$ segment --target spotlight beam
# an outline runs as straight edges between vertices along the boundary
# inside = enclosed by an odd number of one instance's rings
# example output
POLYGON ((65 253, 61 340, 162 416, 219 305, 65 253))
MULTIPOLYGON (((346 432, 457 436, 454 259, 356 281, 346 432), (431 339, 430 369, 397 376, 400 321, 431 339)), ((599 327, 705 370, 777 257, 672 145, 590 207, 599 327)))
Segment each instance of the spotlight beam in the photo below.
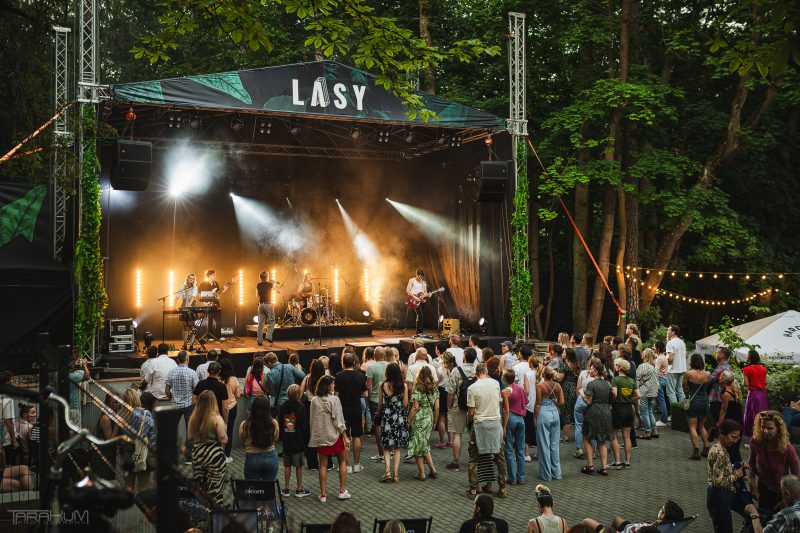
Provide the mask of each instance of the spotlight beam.
POLYGON ((407 220, 420 228, 423 232, 434 240, 441 240, 451 241, 456 240, 461 230, 461 229, 444 217, 430 211, 388 199, 385 199, 407 220))
POLYGON ((353 243, 356 253, 361 261, 372 265, 379 257, 377 249, 374 244, 352 219, 338 200, 336 202, 341 214, 347 231, 353 243))

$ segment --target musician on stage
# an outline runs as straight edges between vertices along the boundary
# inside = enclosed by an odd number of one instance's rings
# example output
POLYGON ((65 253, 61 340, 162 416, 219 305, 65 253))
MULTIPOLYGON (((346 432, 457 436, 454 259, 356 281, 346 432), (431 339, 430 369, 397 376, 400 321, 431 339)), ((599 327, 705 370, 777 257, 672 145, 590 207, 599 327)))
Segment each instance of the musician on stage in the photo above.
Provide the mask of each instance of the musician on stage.
POLYGON ((274 307, 271 301, 271 293, 274 287, 275 292, 280 292, 280 288, 274 282, 269 280, 269 275, 267 271, 262 271, 259 276, 260 280, 256 287, 259 301, 258 314, 257 345, 263 345, 264 331, 264 325, 267 321, 268 327, 266 338, 267 342, 273 344, 273 335, 276 322, 275 319, 274 307))
MULTIPOLYGON (((196 282, 195 274, 191 273, 187 275, 184 285, 177 291, 176 295, 178 298, 179 308, 183 308, 195 306, 198 293, 198 288, 196 282)), ((183 314, 188 311, 181 311, 180 319, 184 322, 182 336, 184 343, 186 342, 191 328, 190 322, 194 320, 194 314, 183 314)))
POLYGON ((409 279, 406 290, 406 294, 419 304, 415 310, 416 315, 416 334, 421 335, 424 330, 424 311, 425 295, 429 292, 427 283, 424 278, 425 278, 423 270, 418 269, 413 277, 409 279))
POLYGON ((205 281, 200 283, 198 289, 202 300, 203 292, 213 292, 215 297, 208 311, 208 331, 215 337, 221 336, 221 310, 219 304, 219 296, 227 291, 231 286, 230 282, 221 288, 219 284, 216 280, 216 273, 214 269, 210 269, 205 272, 205 281))
MULTIPOLYGON (((297 296, 305 300, 311 297, 313 293, 313 289, 312 276, 310 272, 306 271, 301 282, 298 287, 297 292, 297 296)), ((307 301, 305 301, 303 305, 307 305, 307 301)))

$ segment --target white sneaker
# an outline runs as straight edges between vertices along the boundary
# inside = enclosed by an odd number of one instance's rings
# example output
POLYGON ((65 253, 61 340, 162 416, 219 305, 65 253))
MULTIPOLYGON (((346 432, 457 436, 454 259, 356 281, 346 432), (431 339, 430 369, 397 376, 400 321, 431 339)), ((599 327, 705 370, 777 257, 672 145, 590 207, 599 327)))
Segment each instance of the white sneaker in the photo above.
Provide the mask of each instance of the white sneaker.
POLYGON ((669 425, 665 423, 659 420, 659 421, 656 422, 656 427, 666 427, 669 425))
POLYGON ((353 466, 349 464, 348 464, 346 468, 347 473, 353 473, 353 466))
POLYGON ((233 462, 233 458, 231 457, 227 457, 226 459, 226 463, 231 463, 233 462))
POLYGON ((350 499, 352 496, 346 489, 343 491, 339 491, 338 498, 338 499, 342 500, 346 499, 350 499))
POLYGON ((525 462, 532 462, 532 457, 530 455, 526 455, 525 458, 525 462))
POLYGON ((668 422, 671 422, 672 418, 670 415, 668 418, 668 422))
POLYGON ((361 464, 356 464, 351 467, 349 465, 348 470, 349 472, 352 467, 352 472, 355 473, 361 472, 365 469, 364 468, 361 464))
POLYGON ((383 457, 380 455, 375 455, 370 457, 370 461, 376 462, 380 462, 383 461, 383 457))
POLYGON ((327 499, 326 495, 320 495, 319 498, 318 498, 321 503, 326 503, 327 499))

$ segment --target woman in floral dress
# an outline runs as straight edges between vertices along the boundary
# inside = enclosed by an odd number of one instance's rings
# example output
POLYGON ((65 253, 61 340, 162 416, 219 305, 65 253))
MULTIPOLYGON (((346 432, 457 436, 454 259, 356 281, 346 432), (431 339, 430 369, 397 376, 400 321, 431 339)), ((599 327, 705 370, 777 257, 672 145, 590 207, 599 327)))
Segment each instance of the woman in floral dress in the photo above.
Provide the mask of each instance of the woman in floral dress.
POLYGON ((419 472, 415 479, 422 481, 427 479, 424 469, 424 462, 428 465, 431 478, 435 478, 437 474, 430 451, 429 439, 433 426, 433 421, 438 417, 439 405, 439 398, 438 387, 430 367, 424 365, 417 375, 411 399, 411 407, 409 411, 408 418, 411 431, 411 437, 408 448, 408 453, 415 458, 419 472))
POLYGON ((381 386, 379 393, 378 409, 381 419, 381 443, 384 449, 383 454, 386 471, 379 481, 384 482, 391 481, 395 483, 399 483, 399 467, 401 456, 400 449, 407 448, 409 437, 408 420, 405 412, 409 401, 409 395, 400 366, 396 363, 391 363, 386 367, 385 379, 381 386), (391 452, 394 452, 393 470, 390 464, 391 452))

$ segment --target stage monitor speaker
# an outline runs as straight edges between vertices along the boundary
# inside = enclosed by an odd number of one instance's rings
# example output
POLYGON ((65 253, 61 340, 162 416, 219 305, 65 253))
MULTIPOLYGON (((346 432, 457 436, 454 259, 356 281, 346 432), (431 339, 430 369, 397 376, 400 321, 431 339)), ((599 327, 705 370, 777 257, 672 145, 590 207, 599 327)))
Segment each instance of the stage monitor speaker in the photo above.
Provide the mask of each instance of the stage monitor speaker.
POLYGON ((478 194, 478 202, 501 202, 505 199, 507 183, 511 174, 512 164, 508 161, 480 161, 480 180, 478 194))
POLYGON ((117 190, 143 191, 147 189, 150 180, 152 157, 152 143, 147 142, 118 139, 113 155, 110 179, 111 186, 117 190))

